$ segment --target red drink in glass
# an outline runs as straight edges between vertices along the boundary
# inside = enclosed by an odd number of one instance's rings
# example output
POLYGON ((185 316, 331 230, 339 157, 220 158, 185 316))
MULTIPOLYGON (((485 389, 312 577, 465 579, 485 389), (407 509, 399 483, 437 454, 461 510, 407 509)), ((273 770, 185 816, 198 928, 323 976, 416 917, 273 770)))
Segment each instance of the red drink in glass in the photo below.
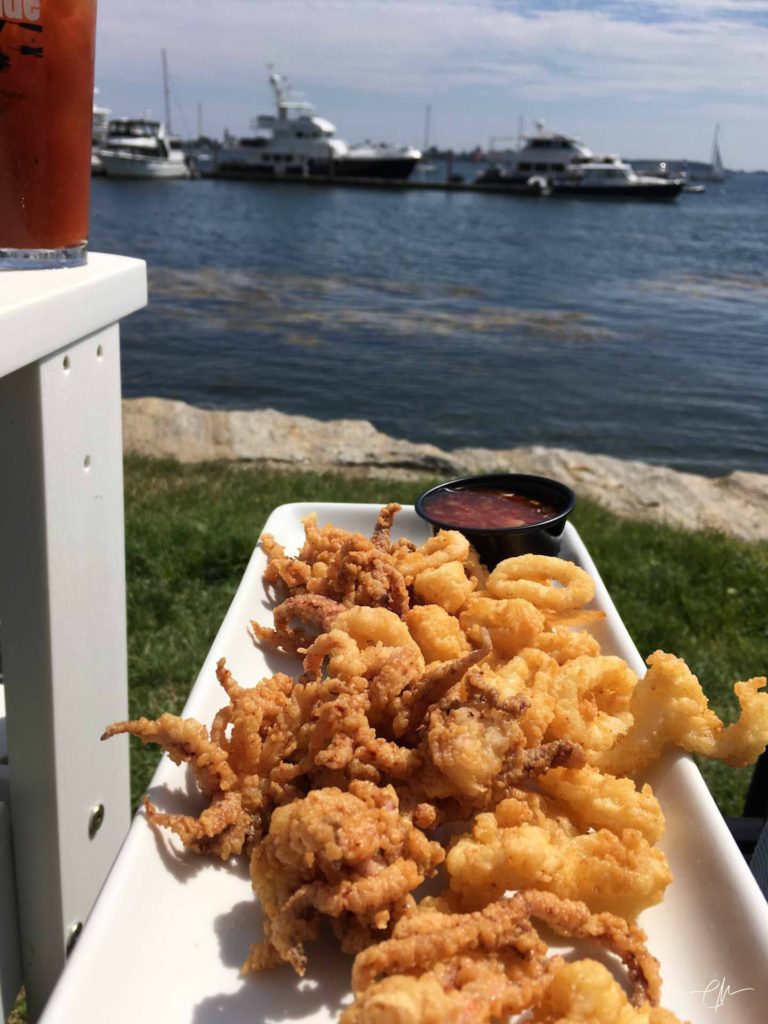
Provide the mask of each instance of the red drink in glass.
POLYGON ((8 269, 79 265, 85 262, 89 210, 96 0, 0 0, 0 269, 8 269))

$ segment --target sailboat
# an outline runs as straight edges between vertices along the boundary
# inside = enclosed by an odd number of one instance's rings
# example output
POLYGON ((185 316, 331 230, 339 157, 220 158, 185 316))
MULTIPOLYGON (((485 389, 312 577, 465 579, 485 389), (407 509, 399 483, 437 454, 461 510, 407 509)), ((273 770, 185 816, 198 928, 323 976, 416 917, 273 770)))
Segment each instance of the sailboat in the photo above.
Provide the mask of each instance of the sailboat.
POLYGON ((726 173, 719 146, 719 123, 715 127, 712 149, 711 162, 708 170, 703 170, 689 174, 689 180, 713 182, 721 182, 725 181, 726 173))
POLYGON ((716 125, 713 143, 711 163, 711 181, 720 182, 725 180, 725 169, 723 164, 718 142, 719 130, 719 124, 716 125))

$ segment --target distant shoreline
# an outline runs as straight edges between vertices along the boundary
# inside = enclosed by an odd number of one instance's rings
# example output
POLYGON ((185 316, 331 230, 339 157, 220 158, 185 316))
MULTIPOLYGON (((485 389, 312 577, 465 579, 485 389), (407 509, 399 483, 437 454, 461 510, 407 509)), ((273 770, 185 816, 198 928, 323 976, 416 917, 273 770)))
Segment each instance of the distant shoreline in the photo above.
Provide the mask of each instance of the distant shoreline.
POLYGON ((768 475, 739 471, 713 478, 617 457, 537 446, 506 449, 463 448, 448 452, 433 445, 391 438, 363 420, 318 421, 304 416, 291 416, 270 409, 250 411, 205 410, 180 401, 150 397, 123 400, 124 446, 126 453, 173 459, 185 463, 228 461, 288 469, 385 477, 454 477, 487 471, 512 471, 536 473, 564 481, 581 496, 595 501, 619 516, 670 525, 689 530, 713 529, 744 540, 768 540, 768 475))

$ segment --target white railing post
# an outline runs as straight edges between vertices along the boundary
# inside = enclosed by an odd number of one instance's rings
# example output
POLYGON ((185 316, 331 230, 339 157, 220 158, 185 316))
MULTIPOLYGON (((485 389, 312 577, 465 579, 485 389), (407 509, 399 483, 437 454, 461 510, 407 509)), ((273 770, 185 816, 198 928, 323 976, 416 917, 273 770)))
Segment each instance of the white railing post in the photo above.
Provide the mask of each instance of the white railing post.
POLYGON ((146 303, 146 270, 140 261, 93 255, 84 269, 0 274, 0 638, 3 660, 11 815, 23 969, 31 1020, 38 1016, 64 964, 67 948, 82 926, 129 826, 129 779, 126 753, 98 740, 105 724, 127 713, 127 676, 119 319, 146 303))

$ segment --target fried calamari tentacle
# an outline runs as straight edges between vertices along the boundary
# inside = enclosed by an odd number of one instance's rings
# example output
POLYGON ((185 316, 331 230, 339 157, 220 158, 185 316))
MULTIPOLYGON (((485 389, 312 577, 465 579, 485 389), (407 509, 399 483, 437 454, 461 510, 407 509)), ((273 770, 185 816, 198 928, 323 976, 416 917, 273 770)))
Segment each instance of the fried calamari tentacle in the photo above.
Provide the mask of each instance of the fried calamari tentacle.
MULTIPOLYGON (((341 1019, 344 1024, 422 1024, 426 1022, 485 1022, 507 1020, 509 1015, 547 1004, 547 995, 552 979, 565 963, 560 957, 545 960, 546 950, 532 924, 531 916, 542 920, 560 935, 604 946, 622 960, 628 971, 637 1003, 650 1009, 658 1000, 659 983, 658 964, 645 948, 643 932, 610 914, 592 915, 583 903, 560 900, 550 894, 534 891, 493 902, 480 911, 468 914, 450 914, 445 900, 427 901, 396 924, 391 938, 358 954, 353 969, 353 988, 357 1000, 341 1019)), ((592 1017, 583 1017, 584 1024, 592 1024, 592 1017)), ((629 1006, 622 992, 623 1006, 629 1006)))
POLYGON ((453 686, 460 682, 470 669, 490 653, 490 640, 486 630, 480 633, 481 646, 474 650, 452 661, 434 663, 426 668, 422 675, 416 681, 409 683, 399 696, 392 723, 393 734, 405 742, 421 724, 429 708, 441 700, 453 686))
POLYGON ((390 553, 392 545, 391 542, 391 529, 395 516, 401 509, 401 505, 397 503, 392 503, 385 505, 380 511, 371 538, 373 545, 382 552, 390 553))
POLYGON ((521 598, 531 602, 538 608, 556 612, 562 612, 581 607, 593 599, 595 590, 594 583, 589 574, 573 563, 559 558, 542 555, 527 554, 506 559, 498 564, 488 579, 487 590, 496 598, 521 598), (562 585, 557 587, 551 585, 550 580, 562 585))
POLYGON ((311 575, 311 569, 309 565, 297 558, 286 556, 284 547, 278 543, 271 534, 265 532, 260 539, 260 543, 268 558, 268 563, 263 578, 266 584, 276 584, 281 582, 293 593, 297 592, 305 587, 311 575))
POLYGON ((162 813, 146 796, 144 803, 146 817, 154 825, 168 828, 180 838, 184 846, 199 854, 218 857, 224 860, 241 853, 255 837, 259 822, 243 809, 241 794, 234 791, 216 794, 208 807, 196 818, 186 815, 162 813))
POLYGON ((314 626, 322 633, 329 631, 340 613, 344 610, 344 606, 328 597, 317 594, 300 594, 288 598, 274 609, 274 618, 275 628, 264 627, 252 620, 251 625, 255 637, 262 642, 296 654, 302 647, 306 647, 316 638, 303 629, 295 629, 290 624, 295 621, 314 626))
MULTIPOLYGON (((337 918, 346 913, 372 933, 385 931, 394 916, 410 904, 404 898, 426 878, 431 876, 444 855, 440 844, 428 840, 408 819, 399 813, 397 795, 391 787, 382 788, 360 781, 351 783, 347 793, 335 788, 318 789, 273 813, 268 836, 255 848, 251 860, 251 881, 266 913, 266 942, 301 975, 307 963, 302 943, 315 934, 321 912, 337 918)), ((263 962, 265 953, 257 946, 243 968, 248 970, 263 962)))
POLYGON ((396 926, 392 938, 370 947, 356 957, 352 975, 353 990, 357 993, 364 990, 381 976, 416 972, 424 973, 439 963, 463 955, 486 955, 505 950, 513 951, 519 959, 542 959, 547 949, 531 925, 527 908, 521 899, 512 898, 494 903, 477 912, 460 915, 452 915, 430 910, 403 918, 396 926))
POLYGON ((410 605, 410 596, 403 575, 393 563, 389 556, 385 556, 380 550, 375 548, 365 551, 351 551, 342 560, 339 566, 337 578, 340 599, 345 606, 360 605, 386 608, 402 618, 407 612, 410 605))
POLYGON ((107 728, 102 736, 102 740, 125 733, 135 736, 144 743, 155 743, 161 746, 176 764, 190 763, 203 793, 208 795, 229 790, 236 786, 237 778, 229 764, 227 752, 211 740, 205 726, 193 719, 183 719, 165 712, 154 722, 143 717, 137 720, 114 723, 107 728))
POLYGON ((650 953, 645 945, 646 935, 641 929, 610 913, 592 914, 584 902, 561 899, 547 891, 527 891, 518 895, 531 915, 544 922, 558 934, 569 938, 589 940, 604 946, 620 958, 627 968, 633 988, 633 999, 638 1004, 649 1001, 653 1006, 658 1004, 661 986, 658 961, 650 953))
POLYGON ((682 659, 658 650, 647 659, 650 669, 634 689, 629 707, 633 720, 628 732, 610 749, 600 752, 589 760, 604 771, 618 775, 635 774, 657 759, 668 745, 674 745, 688 752, 722 760, 734 768, 753 763, 768 744, 768 693, 760 693, 767 683, 764 677, 736 683, 734 688, 741 708, 740 720, 726 727, 710 708, 699 682, 682 659))

